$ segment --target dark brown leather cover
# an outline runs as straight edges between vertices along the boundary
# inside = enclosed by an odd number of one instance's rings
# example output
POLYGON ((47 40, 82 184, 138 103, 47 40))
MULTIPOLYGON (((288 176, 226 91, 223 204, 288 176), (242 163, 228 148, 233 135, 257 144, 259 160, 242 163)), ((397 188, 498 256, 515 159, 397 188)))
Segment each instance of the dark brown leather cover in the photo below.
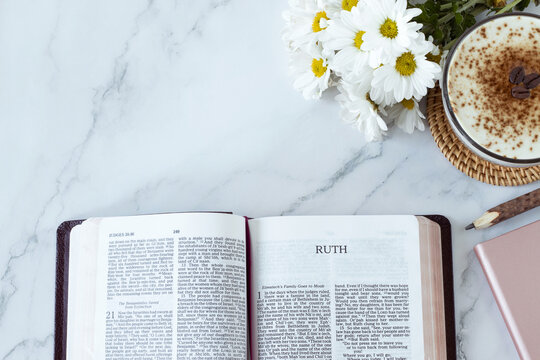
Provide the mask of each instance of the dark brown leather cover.
POLYGON ((83 220, 65 221, 58 227, 57 231, 56 280, 55 307, 55 337, 54 360, 66 360, 66 347, 67 315, 69 260, 69 253, 70 233, 74 226, 81 224, 83 220))
MULTIPOLYGON (((54 360, 66 360, 67 318, 69 259, 70 231, 77 225, 81 224, 84 220, 65 221, 57 228, 56 287, 55 314, 55 341, 54 360)), ((445 308, 447 355, 447 360, 457 360, 455 328, 453 276, 452 242, 450 221, 442 215, 422 215, 439 224, 441 231, 441 241, 442 249, 445 308)), ((249 231, 246 217, 246 231, 249 240, 249 231)), ((250 260, 248 255, 247 260, 249 265, 250 260)), ((248 248, 250 243, 248 240, 248 248)))

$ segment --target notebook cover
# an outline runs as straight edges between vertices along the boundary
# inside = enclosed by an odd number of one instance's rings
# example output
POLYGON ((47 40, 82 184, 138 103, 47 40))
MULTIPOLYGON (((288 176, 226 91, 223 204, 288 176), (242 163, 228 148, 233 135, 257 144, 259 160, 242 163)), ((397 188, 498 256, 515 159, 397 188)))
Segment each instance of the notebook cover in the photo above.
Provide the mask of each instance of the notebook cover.
MULTIPOLYGON (((84 220, 65 221, 57 228, 56 287, 55 312, 55 341, 54 360, 66 360, 67 321, 67 303, 69 272, 69 250, 70 232, 77 225, 81 224, 84 220)), ((425 217, 439 224, 441 231, 441 235, 443 267, 444 294, 445 300, 445 311, 447 354, 447 360, 456 360, 455 318, 454 313, 453 270, 451 228, 450 222, 446 217, 439 215, 422 215, 425 217)))
POLYGON ((486 276, 504 320, 521 359, 527 360, 532 359, 540 359, 540 344, 539 340, 540 328, 540 283, 538 279, 540 272, 540 220, 483 243, 476 245, 474 249, 486 276))

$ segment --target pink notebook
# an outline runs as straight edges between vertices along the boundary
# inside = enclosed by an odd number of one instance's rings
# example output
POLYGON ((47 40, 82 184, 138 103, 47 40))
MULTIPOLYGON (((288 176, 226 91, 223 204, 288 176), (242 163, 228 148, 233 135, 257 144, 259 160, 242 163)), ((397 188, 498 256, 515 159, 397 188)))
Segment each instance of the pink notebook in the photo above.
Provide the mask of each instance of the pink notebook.
POLYGON ((540 359, 540 224, 540 220, 488 241, 475 246, 475 251, 486 275, 496 300, 521 359, 540 359))

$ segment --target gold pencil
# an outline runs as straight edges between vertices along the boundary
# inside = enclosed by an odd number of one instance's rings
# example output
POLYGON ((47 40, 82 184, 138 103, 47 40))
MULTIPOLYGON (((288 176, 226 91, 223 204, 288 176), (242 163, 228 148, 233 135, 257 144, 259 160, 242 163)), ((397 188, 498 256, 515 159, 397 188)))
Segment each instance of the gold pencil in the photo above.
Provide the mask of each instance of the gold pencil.
POLYGON ((481 229, 486 228, 503 221, 534 208, 540 205, 540 188, 533 191, 506 202, 499 205, 489 210, 472 223, 465 227, 466 230, 473 229, 481 229))

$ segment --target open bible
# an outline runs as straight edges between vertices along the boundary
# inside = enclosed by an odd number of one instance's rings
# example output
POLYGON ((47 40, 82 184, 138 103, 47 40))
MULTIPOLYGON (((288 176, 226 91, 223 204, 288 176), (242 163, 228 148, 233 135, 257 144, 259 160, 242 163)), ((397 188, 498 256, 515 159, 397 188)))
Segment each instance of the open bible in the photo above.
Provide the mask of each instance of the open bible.
POLYGON ((65 222, 58 228, 55 354, 56 360, 185 359, 307 359, 380 360, 456 359, 450 228, 448 220, 441 216, 297 216, 250 219, 226 213, 180 213, 141 216, 100 218, 65 222))

